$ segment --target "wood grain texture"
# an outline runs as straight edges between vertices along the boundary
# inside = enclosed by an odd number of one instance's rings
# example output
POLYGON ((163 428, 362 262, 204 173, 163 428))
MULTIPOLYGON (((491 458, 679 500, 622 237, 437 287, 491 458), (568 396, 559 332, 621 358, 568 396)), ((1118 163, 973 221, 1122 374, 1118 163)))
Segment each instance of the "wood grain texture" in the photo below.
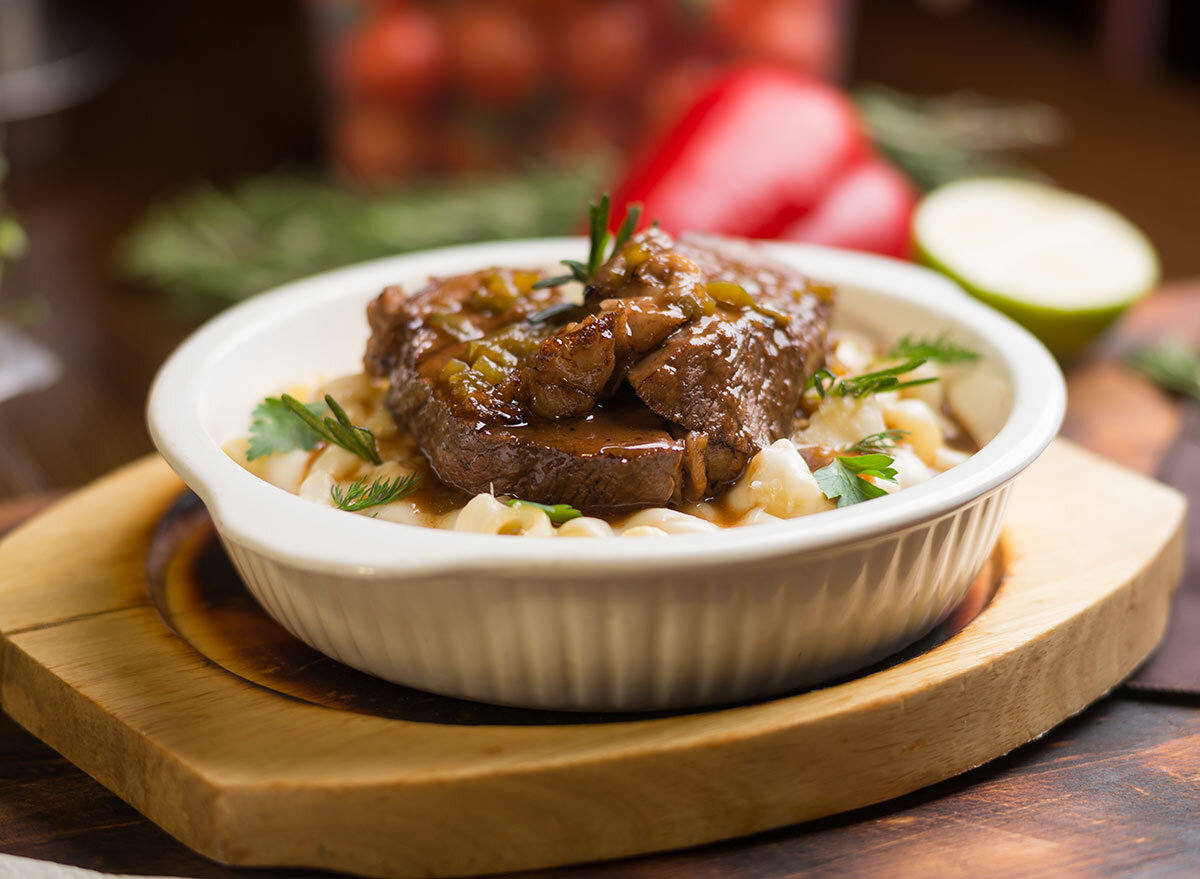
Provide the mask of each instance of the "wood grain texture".
POLYGON ((1147 475, 1156 474, 1164 458, 1179 436, 1183 419, 1177 400, 1122 362, 1131 351, 1161 338, 1174 338, 1192 345, 1200 344, 1200 282, 1193 281, 1168 284, 1134 306, 1102 341, 1067 374, 1069 402, 1062 435, 1078 440, 1099 453, 1147 475))
MULTIPOLYGON (((220 543, 211 518, 199 499, 189 491, 180 497, 162 519, 150 545, 147 572, 148 591, 161 619, 196 651, 224 669, 252 683, 296 699, 334 709, 415 722, 466 725, 533 726, 625 722, 694 712, 663 710, 633 714, 525 709, 470 701, 404 687, 358 671, 318 652, 282 627, 255 600, 220 543)), ((997 547, 958 606, 925 636, 875 664, 846 677, 861 677, 918 656, 960 633, 990 601, 999 584, 1005 566, 1002 547, 997 547)))
MULTIPOLYGON (((6 302, 34 291, 50 299, 52 319, 36 333, 68 360, 68 377, 54 389, 0 406, 0 447, 32 461, 45 476, 32 486, 0 465, 0 498, 40 486, 76 486, 151 448, 143 427, 143 403, 153 370, 187 328, 173 321, 159 298, 112 277, 112 245, 145 205, 199 176, 223 181, 311 154, 312 129, 278 104, 304 102, 304 84, 279 75, 300 57, 295 4, 183 3, 157 6, 122 0, 104 5, 140 27, 123 41, 129 74, 108 95, 70 115, 49 120, 64 140, 90 148, 47 150, 44 137, 24 137, 37 162, 16 167, 7 191, 32 238, 32 253, 6 274, 6 302), (219 43, 223 62, 198 78, 219 43)), ((1199 854, 1200 702, 1169 704, 1116 695, 1005 758, 912 795, 842 816, 679 853, 553 871, 544 877, 676 879, 766 877, 927 879, 932 876, 1195 877, 1199 854)), ((1168 277, 1200 273, 1194 219, 1200 209, 1200 120, 1192 93, 1174 83, 1113 87, 1088 60, 1084 47, 990 3, 977 3, 949 17, 904 0, 873 0, 860 5, 852 82, 870 80, 931 94, 958 88, 1048 101, 1069 119, 1073 134, 1063 146, 1033 155, 1033 161, 1062 184, 1110 202, 1138 222, 1160 246, 1168 277)), ((248 876, 189 851, 47 746, 0 714, 0 851, 112 871, 227 879, 248 876)), ((1102 383, 1072 384, 1071 409, 1089 408, 1091 418, 1068 418, 1064 434, 1150 473, 1173 439, 1117 406, 1102 383), (1124 456, 1127 449, 1148 450, 1141 463, 1124 456)), ((1156 391, 1114 366, 1162 414, 1153 424, 1174 425, 1156 391)), ((255 871, 253 878, 313 876, 292 871, 255 871)), ((6 147, 12 159, 20 133, 13 124, 6 147)))
MULTIPOLYGON (((689 850, 605 863, 520 874, 523 879, 842 879, 849 877, 908 879, 986 875, 990 879, 1028 879, 1032 876, 1079 877, 1165 877, 1192 879, 1200 859, 1200 827, 1194 817, 1200 797, 1200 706, 1111 697, 1014 753, 958 777, 895 800, 828 819, 689 850)), ((192 852, 10 720, 0 714, 0 851, 118 873, 149 873, 211 879, 309 879, 326 873, 228 868, 192 852)))
POLYGON ((685 846, 812 819, 892 798, 972 768, 1040 735, 1108 690, 1143 659, 1161 636, 1171 589, 1179 577, 1182 501, 1176 493, 1059 441, 1023 478, 1014 494, 1006 539, 1009 575, 991 605, 956 638, 911 661, 835 687, 736 709, 623 723, 552 727, 448 727, 349 713, 297 702, 245 682, 210 663, 165 629, 147 600, 141 571, 151 529, 180 486, 159 460, 147 460, 92 486, 10 536, 0 549, 0 566, 15 573, 0 590, 0 696, 9 715, 197 850, 226 864, 330 867, 381 876, 462 875, 590 860, 685 846), (1091 478, 1063 483, 1063 472, 1087 472, 1091 478), (85 551, 63 554, 64 534, 85 551))

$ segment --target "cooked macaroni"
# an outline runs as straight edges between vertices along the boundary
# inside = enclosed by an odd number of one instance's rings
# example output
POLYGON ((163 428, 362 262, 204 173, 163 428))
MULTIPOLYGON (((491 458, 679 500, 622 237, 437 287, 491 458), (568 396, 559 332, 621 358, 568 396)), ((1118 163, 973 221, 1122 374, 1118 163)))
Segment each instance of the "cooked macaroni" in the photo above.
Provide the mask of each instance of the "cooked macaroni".
MULTIPOLYGON (((895 482, 864 477, 890 493, 918 484, 968 458, 967 437, 945 410, 943 381, 863 396, 825 396, 790 439, 781 439, 754 455, 742 475, 717 499, 670 508, 651 508, 608 518, 579 515, 557 525, 543 508, 481 493, 464 501, 450 489, 433 498, 427 490, 359 512, 384 520, 472 533, 564 537, 650 537, 711 532, 721 528, 775 522, 833 509, 837 504, 823 493, 809 460, 826 460, 871 435, 889 431, 903 431, 887 451, 896 472, 895 482)), ((332 380, 317 390, 314 400, 330 394, 343 406, 351 420, 374 433, 384 463, 376 466, 337 446, 327 445, 313 452, 293 451, 246 460, 246 440, 231 444, 227 451, 250 471, 273 484, 313 502, 333 507, 332 489, 346 490, 358 480, 396 479, 427 470, 415 441, 399 430, 385 402, 385 388, 361 373, 332 380)), ((838 377, 854 376, 881 366, 868 337, 845 332, 836 340, 828 365, 838 377)), ((904 377, 944 379, 948 371, 959 367, 926 363, 904 377)))

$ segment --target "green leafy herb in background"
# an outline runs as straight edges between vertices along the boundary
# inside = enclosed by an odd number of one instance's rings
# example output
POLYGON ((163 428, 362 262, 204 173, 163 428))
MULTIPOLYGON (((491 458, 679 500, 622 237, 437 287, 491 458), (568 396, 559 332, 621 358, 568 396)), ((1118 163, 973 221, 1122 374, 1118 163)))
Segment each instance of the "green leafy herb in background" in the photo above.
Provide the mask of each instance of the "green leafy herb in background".
POLYGON ((531 507, 545 512, 553 524, 559 525, 583 515, 581 511, 567 504, 544 505, 540 503, 513 498, 506 501, 510 507, 524 506, 531 507))
POLYGON ((286 174, 274 174, 248 180, 228 192, 206 185, 193 189, 151 211, 125 241, 118 256, 120 268, 130 277, 164 290, 183 311, 198 316, 295 278, 362 260, 462 242, 572 233, 578 221, 578 208, 600 185, 602 166, 597 164, 570 168, 537 168, 519 175, 488 181, 413 184, 379 194, 361 193, 333 183, 286 174))
POLYGON ((1130 365, 1164 388, 1200 401, 1200 352, 1194 351, 1178 340, 1168 339, 1134 351, 1127 359, 1130 365))
POLYGON ((339 485, 333 485, 330 490, 331 498, 338 509, 350 512, 358 512, 371 507, 391 503, 409 495, 419 486, 422 476, 414 473, 406 476, 389 479, 381 477, 376 479, 368 485, 365 478, 360 478, 343 491, 339 485))
MULTIPOLYGON (((597 191, 605 176, 605 164, 599 161, 585 166, 537 168, 504 178, 470 182, 424 182, 381 193, 365 193, 315 178, 279 173, 252 178, 228 191, 202 184, 151 210, 124 242, 117 257, 125 275, 165 291, 184 314, 199 316, 285 282, 326 269, 383 256, 463 242, 560 234, 576 231, 577 207, 597 191)), ((1033 174, 1009 158, 1014 151, 1052 145, 1063 139, 1063 121, 1049 106, 1032 103, 1005 103, 970 94, 918 98, 873 84, 856 91, 856 102, 877 145, 924 189, 961 177, 986 173, 1033 174)), ((24 248, 24 237, 15 221, 0 219, 0 261, 7 247, 10 257, 24 248)), ((580 273, 591 273, 591 259, 580 273)))
MULTIPOLYGON (((248 461, 274 453, 298 450, 312 450, 323 438, 304 421, 297 418, 290 407, 279 398, 267 397, 254 409, 250 430, 250 439, 246 455, 248 461)), ((322 417, 328 410, 325 403, 308 403, 307 408, 314 417, 322 417)))
POLYGON ((2 187, 7 174, 8 166, 4 156, 0 153, 0 278, 2 278, 5 264, 23 255, 27 247, 27 239, 21 226, 13 216, 7 212, 2 187))
POLYGON ((1064 139, 1067 129, 1060 113, 1042 103, 1002 101, 967 92, 931 97, 912 96, 874 83, 858 88, 853 96, 875 144, 923 189, 930 189, 955 179, 978 175, 1039 176, 1029 167, 1012 156, 1018 151, 1054 146, 1064 139))
POLYGON ((819 469, 813 474, 820 488, 827 498, 836 500, 839 508, 848 506, 884 495, 887 491, 861 477, 868 476, 894 482, 897 472, 892 466, 893 458, 883 453, 857 456, 837 456, 830 465, 819 469))

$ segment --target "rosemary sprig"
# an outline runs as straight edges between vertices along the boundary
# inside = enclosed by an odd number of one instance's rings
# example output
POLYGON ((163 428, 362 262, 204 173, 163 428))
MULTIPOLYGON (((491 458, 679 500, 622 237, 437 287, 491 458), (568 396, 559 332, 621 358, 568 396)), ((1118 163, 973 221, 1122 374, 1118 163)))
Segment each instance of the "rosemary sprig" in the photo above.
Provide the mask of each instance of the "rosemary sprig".
POLYGON ((421 474, 415 474, 389 479, 381 477, 376 479, 368 485, 365 478, 360 478, 343 491, 339 485, 333 485, 330 490, 331 498, 338 509, 350 512, 357 512, 375 506, 383 505, 399 500, 415 491, 422 478, 421 474))
POLYGON ((565 522, 583 516, 582 512, 572 506, 564 504, 547 505, 535 502, 513 498, 506 501, 510 507, 525 506, 535 508, 545 512, 553 524, 559 525, 565 522))
POLYGON ((531 324, 540 324, 559 316, 572 312, 582 307, 576 303, 570 302, 560 302, 549 306, 531 315, 527 318, 527 322, 531 324))
POLYGON ((906 335, 895 344, 891 350, 883 356, 887 359, 921 359, 941 363, 953 363, 977 360, 980 355, 976 352, 951 342, 944 331, 935 338, 914 339, 911 335, 906 335))
POLYGON ((313 414, 304 404, 287 394, 283 394, 280 399, 291 411, 315 432, 327 441, 344 449, 373 464, 378 465, 382 463, 373 433, 368 429, 354 425, 343 409, 330 394, 325 396, 325 401, 335 417, 326 416, 322 419, 313 414))
POLYGON ((636 203, 626 206, 626 213, 615 237, 608 231, 611 209, 610 196, 606 193, 596 202, 592 202, 589 207, 589 251, 587 263, 568 259, 560 261, 570 269, 570 273, 542 279, 531 286, 535 289, 553 287, 576 280, 585 285, 591 282, 605 261, 622 248, 635 231, 641 216, 642 206, 636 203))
POLYGON ((1130 354, 1127 361, 1131 366, 1167 390, 1189 396, 1200 402, 1200 353, 1192 350, 1181 341, 1167 338, 1147 347, 1139 348, 1130 354))
POLYGON ((559 167, 537 165, 503 177, 464 182, 419 181, 374 194, 315 178, 278 173, 250 178, 227 189, 201 184, 154 207, 121 244, 117 254, 121 271, 167 294, 183 315, 202 314, 292 279, 340 265, 383 256, 470 241, 563 235, 577 220, 578 209, 607 173, 602 162, 588 162, 559 167))
POLYGON ((1037 176, 1018 152, 1056 145, 1065 137, 1066 127, 1060 114, 1045 104, 1006 101, 960 91, 945 96, 915 97, 874 83, 858 87, 853 97, 877 147, 890 158, 924 190, 967 176, 1037 176))
POLYGON ((909 434, 907 430, 895 429, 889 429, 864 437, 844 450, 849 453, 870 454, 882 454, 894 448, 901 439, 909 434))
POLYGON ((827 368, 819 369, 808 381, 805 389, 814 388, 821 398, 829 396, 861 398, 875 393, 922 385, 938 381, 937 377, 932 377, 902 381, 899 377, 914 370, 926 362, 925 359, 913 359, 898 365, 856 376, 839 379, 827 368))

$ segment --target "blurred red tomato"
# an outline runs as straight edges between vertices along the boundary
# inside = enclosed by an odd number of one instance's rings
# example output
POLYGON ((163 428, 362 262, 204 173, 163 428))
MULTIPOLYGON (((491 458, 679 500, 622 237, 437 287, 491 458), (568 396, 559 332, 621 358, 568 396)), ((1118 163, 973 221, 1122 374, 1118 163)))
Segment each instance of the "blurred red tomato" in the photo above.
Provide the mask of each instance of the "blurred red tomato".
POLYGON ((617 96, 633 87, 646 65, 651 48, 653 32, 652 9, 642 0, 609 0, 598 2, 575 3, 566 8, 556 42, 559 65, 569 91, 580 96, 605 98, 617 96))
POLYGON ((713 12, 714 30, 733 47, 755 59, 797 66, 806 71, 819 74, 829 74, 837 51, 837 0, 721 0, 713 12))
POLYGON ((676 63, 652 77, 646 84, 642 110, 642 122, 639 137, 648 140, 655 139, 667 128, 676 122, 714 82, 721 69, 717 62, 704 58, 688 58, 676 63))
POLYGON ((800 217, 781 231, 775 238, 822 244, 904 258, 909 254, 911 218, 918 197, 914 187, 901 173, 878 157, 868 156, 837 179, 811 211, 800 217))
POLYGON ((537 89, 545 69, 544 39, 533 24, 518 9, 494 4, 470 3, 457 8, 448 19, 452 65, 457 82, 465 94, 482 104, 505 108, 513 107, 529 99, 537 89))
POLYGON ((551 156, 570 160, 615 154, 624 145, 627 135, 626 116, 602 106, 578 104, 568 106, 558 113, 552 121, 546 135, 546 145, 551 156))
POLYGON ((355 98, 414 103, 429 97, 435 90, 443 76, 445 67, 445 46, 438 24, 431 15, 407 3, 378 6, 342 46, 341 69, 348 92, 355 98))
POLYGON ((387 183, 416 173, 421 170, 423 159, 421 128, 403 111, 392 106, 364 105, 350 105, 335 119, 333 129, 333 148, 344 170, 354 179, 367 184, 387 183))
POLYGON ((433 171, 454 176, 475 176, 504 169, 511 160, 511 146, 468 118, 456 117, 442 120, 424 120, 430 151, 429 157, 433 171))

